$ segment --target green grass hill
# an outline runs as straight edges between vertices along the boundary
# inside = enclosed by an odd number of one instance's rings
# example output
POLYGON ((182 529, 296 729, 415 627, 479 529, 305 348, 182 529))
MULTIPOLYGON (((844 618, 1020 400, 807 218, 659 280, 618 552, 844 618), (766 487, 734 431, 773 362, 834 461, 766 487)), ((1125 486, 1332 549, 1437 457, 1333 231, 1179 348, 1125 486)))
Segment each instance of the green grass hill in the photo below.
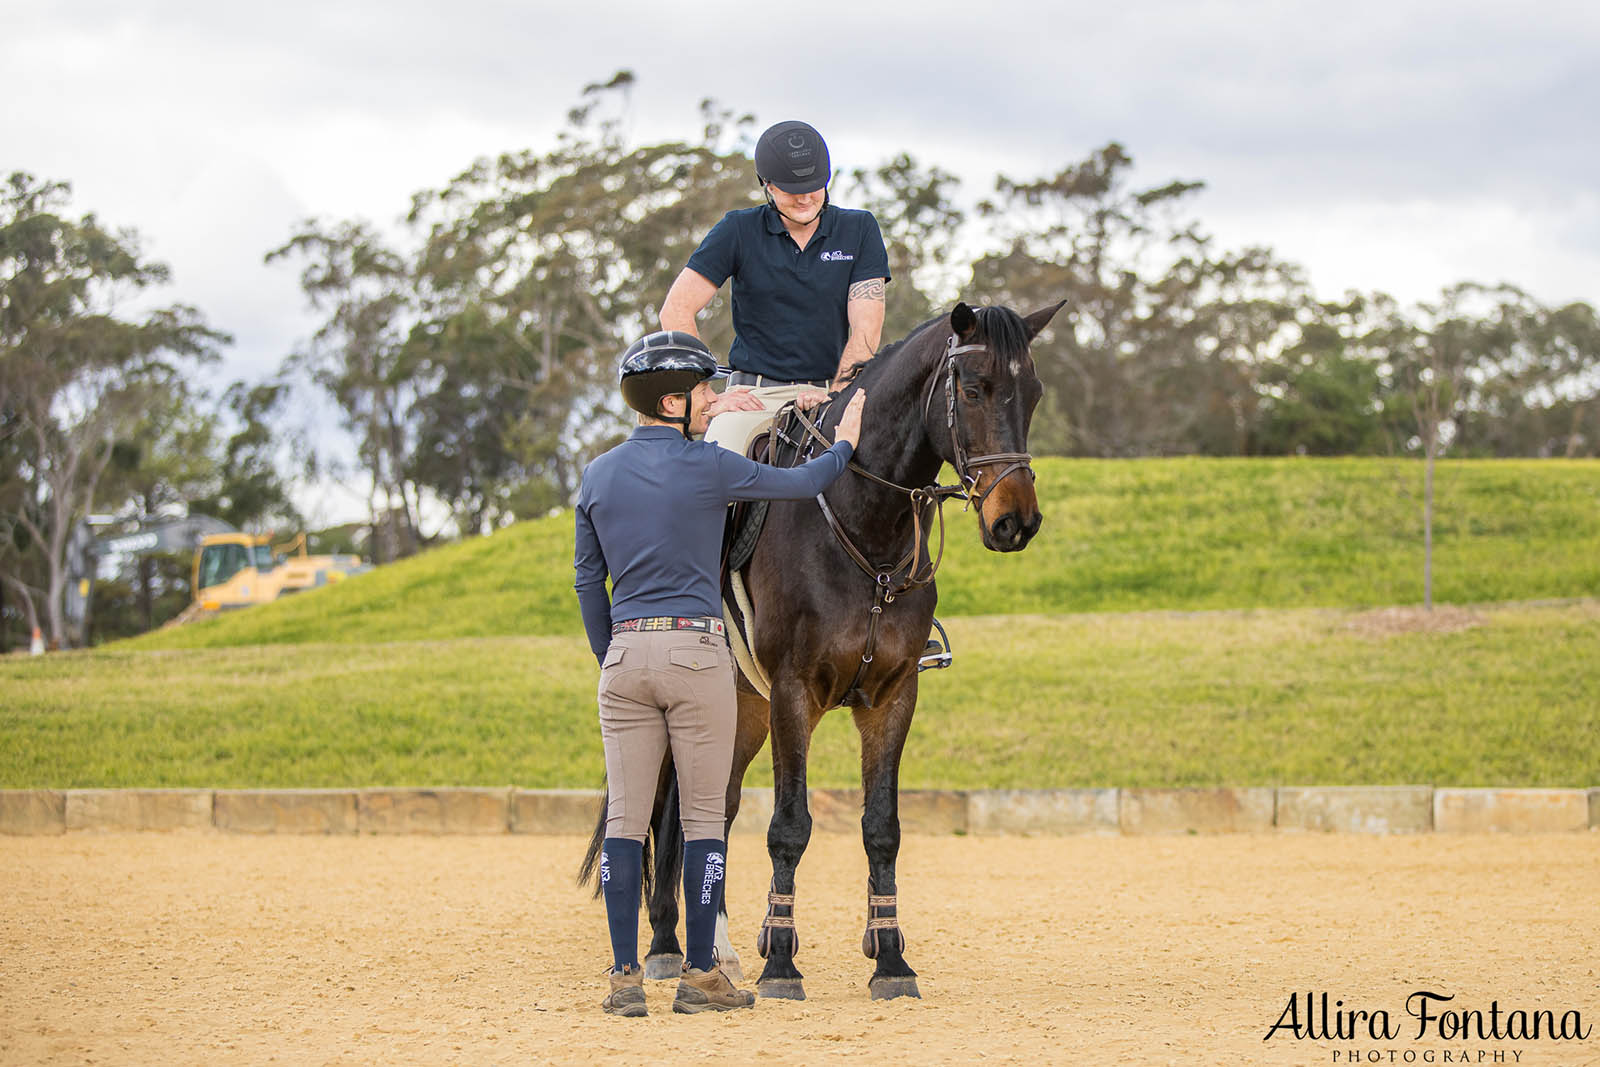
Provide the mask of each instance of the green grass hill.
MULTIPOLYGON (((1435 561, 1437 612, 1398 608, 1421 600, 1420 464, 1399 460, 1197 460, 1042 461, 1037 465, 1046 525, 1026 552, 1003 556, 983 550, 971 516, 950 505, 940 610, 957 652, 956 668, 924 675, 900 781, 909 788, 1402 784, 1600 787, 1600 462, 1452 462, 1439 465, 1435 561)), ((448 785, 598 786, 604 773, 594 702, 596 672, 571 591, 571 514, 524 523, 284 601, 85 652, 0 659, 0 788, 448 785)), ((860 761, 850 715, 825 715, 812 741, 809 781, 819 787, 857 784, 860 761)), ((770 785, 769 759, 758 757, 746 781, 770 785)))
MULTIPOLYGON (((947 550, 939 578, 941 616, 1306 607, 1362 607, 1422 601, 1421 465, 1414 461, 1371 459, 1186 459, 1111 461, 1043 459, 1036 464, 1045 523, 1024 553, 1004 555, 982 549, 973 515, 946 504, 947 550)), ((580 624, 572 589, 572 518, 569 512, 434 550, 342 584, 201 623, 147 635, 117 647, 155 649, 298 643, 349 643, 578 633, 580 624)), ((1435 599, 1444 604, 1600 595, 1600 464, 1593 461, 1459 461, 1439 464, 1435 524, 1435 599)))

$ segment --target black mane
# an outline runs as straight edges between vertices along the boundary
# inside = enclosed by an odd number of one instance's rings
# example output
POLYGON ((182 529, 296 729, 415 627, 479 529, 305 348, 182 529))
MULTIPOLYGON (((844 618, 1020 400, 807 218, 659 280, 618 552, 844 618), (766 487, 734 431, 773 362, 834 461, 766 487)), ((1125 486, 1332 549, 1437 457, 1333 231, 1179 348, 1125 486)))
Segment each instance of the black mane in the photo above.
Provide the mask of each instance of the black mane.
MULTIPOLYGON (((992 370, 995 362, 1011 354, 1028 351, 1030 340, 1026 326, 1021 316, 1009 308, 998 306, 974 307, 978 327, 972 341, 976 343, 986 342, 992 370)), ((904 338, 886 345, 874 356, 855 365, 845 376, 844 385, 854 384, 865 374, 871 374, 894 359, 896 354, 923 336, 926 331, 938 324, 949 321, 947 313, 925 321, 917 326, 904 338)))

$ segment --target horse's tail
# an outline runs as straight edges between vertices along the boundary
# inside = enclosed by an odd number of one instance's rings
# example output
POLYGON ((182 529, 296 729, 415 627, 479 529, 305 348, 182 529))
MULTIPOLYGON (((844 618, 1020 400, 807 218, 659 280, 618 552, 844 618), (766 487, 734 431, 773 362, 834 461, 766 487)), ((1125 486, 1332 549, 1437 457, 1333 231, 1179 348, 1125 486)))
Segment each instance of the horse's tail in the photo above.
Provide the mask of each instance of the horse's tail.
MULTIPOLYGON (((592 884, 594 898, 600 897, 603 889, 598 877, 599 860, 602 853, 605 839, 609 801, 608 787, 600 805, 597 822, 577 876, 578 885, 592 884)), ((649 898, 653 888, 653 879, 651 867, 651 834, 647 832, 642 859, 644 897, 649 898)))
POLYGON ((680 813, 678 784, 669 753, 667 767, 658 786, 654 818, 655 860, 653 876, 649 856, 645 863, 645 897, 649 903, 649 913, 655 917, 669 907, 675 907, 675 895, 682 876, 683 848, 684 843, 680 813))

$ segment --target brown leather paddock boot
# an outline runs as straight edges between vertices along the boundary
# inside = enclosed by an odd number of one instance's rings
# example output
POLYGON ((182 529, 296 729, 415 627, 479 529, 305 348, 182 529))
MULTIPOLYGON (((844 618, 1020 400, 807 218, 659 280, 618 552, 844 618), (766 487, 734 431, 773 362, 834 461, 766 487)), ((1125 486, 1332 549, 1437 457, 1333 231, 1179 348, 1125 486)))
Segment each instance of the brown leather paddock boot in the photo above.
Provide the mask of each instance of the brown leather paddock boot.
POLYGON ((643 972, 626 966, 622 971, 613 970, 609 971, 610 993, 601 1001, 604 1012, 625 1017, 643 1017, 648 1014, 643 987, 643 972))
POLYGON ((681 976, 673 1006, 674 1013, 698 1013, 704 1011, 723 1011, 752 1007, 756 996, 748 991, 737 989, 719 966, 707 971, 685 967, 681 976))

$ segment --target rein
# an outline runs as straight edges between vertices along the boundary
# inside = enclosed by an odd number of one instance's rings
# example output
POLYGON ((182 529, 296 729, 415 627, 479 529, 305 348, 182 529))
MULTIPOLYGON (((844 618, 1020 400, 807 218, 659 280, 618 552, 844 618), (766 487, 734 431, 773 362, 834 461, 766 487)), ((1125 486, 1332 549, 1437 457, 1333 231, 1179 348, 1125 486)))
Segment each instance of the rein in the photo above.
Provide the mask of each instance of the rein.
MULTIPOLYGON (((854 693, 865 706, 872 706, 859 687, 874 657, 878 625, 885 606, 906 593, 931 583, 941 562, 946 537, 942 508, 944 500, 958 496, 966 500, 964 511, 976 504, 979 508, 1002 480, 1018 469, 1034 477, 1029 453, 997 453, 969 457, 963 443, 955 397, 956 357, 966 353, 987 350, 985 345, 959 345, 953 333, 947 343, 943 371, 930 375, 923 417, 925 427, 939 378, 944 377, 946 396, 946 422, 954 454, 954 467, 961 485, 947 486, 908 487, 894 483, 863 468, 852 459, 847 466, 854 473, 910 497, 913 521, 912 543, 906 555, 893 565, 874 565, 853 542, 820 492, 815 498, 834 537, 858 567, 874 581, 874 603, 870 610, 867 641, 856 674, 846 691, 846 703, 854 693), (939 544, 937 555, 930 556, 924 572, 921 565, 923 514, 931 503, 938 518, 939 544), (978 479, 970 470, 1000 463, 1008 464, 981 494, 973 495, 978 479), (904 569, 904 578, 897 583, 894 575, 904 569)), ((809 438, 828 448, 832 443, 796 405, 791 412, 809 438)), ((803 443, 791 439, 776 426, 774 432, 799 452, 803 443)))

